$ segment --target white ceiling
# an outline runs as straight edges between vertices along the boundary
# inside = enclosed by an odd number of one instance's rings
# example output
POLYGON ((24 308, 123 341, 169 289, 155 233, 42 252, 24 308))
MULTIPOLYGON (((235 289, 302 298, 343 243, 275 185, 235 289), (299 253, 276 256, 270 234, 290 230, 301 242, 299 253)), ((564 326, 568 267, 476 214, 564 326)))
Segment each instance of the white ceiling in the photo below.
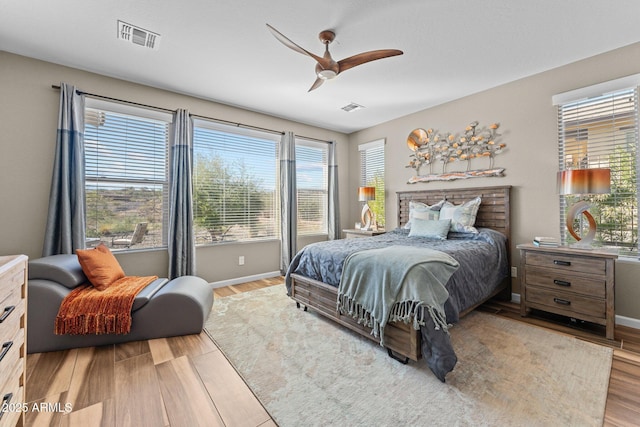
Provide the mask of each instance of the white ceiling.
POLYGON ((174 0, 0 0, 0 49, 14 53, 240 107, 338 131, 349 133, 533 74, 640 41, 640 0, 397 0, 269 0, 174 0), (321 30, 334 29, 337 38, 329 47, 336 61, 364 51, 379 49, 402 49, 405 55, 370 62, 347 71, 312 92, 307 92, 314 80, 314 60, 285 47, 268 32, 266 22, 304 48, 321 56, 324 48, 316 36, 321 30), (162 35, 157 52, 116 39, 118 19, 162 35), (367 108, 350 113, 339 109, 352 101, 367 108))

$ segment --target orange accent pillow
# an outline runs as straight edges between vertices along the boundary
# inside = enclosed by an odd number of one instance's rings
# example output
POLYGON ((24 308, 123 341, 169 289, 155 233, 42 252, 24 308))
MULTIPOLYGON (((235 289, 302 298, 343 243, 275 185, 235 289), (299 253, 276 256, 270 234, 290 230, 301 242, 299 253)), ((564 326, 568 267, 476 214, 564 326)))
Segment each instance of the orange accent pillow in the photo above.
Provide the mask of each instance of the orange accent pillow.
POLYGON ((95 288, 101 291, 107 289, 113 283, 126 275, 117 260, 106 245, 100 243, 95 249, 76 250, 79 262, 84 273, 95 288))

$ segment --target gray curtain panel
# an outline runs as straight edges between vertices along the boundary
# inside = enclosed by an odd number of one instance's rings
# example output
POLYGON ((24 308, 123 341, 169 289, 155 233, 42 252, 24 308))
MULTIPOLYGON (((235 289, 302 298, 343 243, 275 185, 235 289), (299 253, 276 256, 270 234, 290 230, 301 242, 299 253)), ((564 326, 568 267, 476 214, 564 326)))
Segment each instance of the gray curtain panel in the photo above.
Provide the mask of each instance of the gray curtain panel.
POLYGON ((78 93, 75 87, 61 82, 60 89, 60 103, 54 163, 46 228, 42 256, 61 254, 74 254, 76 249, 85 248, 85 175, 84 140, 84 95, 78 93))
POLYGON ((338 185, 338 170, 336 150, 336 142, 334 141, 329 144, 328 181, 328 239, 333 240, 337 239, 341 236, 340 229, 339 202, 338 185))
POLYGON ((186 275, 195 275, 196 268, 195 251, 195 240, 193 228, 192 177, 192 160, 193 156, 192 147, 193 124, 188 111, 181 109, 176 111, 174 118, 170 157, 170 173, 169 177, 170 187, 168 244, 169 258, 169 270, 168 274, 170 279, 186 275))
POLYGON ((280 174, 281 234, 281 258, 280 265, 281 273, 285 274, 293 257, 297 251, 297 197, 296 174, 295 147, 295 137, 293 132, 286 132, 282 137, 279 148, 280 174))

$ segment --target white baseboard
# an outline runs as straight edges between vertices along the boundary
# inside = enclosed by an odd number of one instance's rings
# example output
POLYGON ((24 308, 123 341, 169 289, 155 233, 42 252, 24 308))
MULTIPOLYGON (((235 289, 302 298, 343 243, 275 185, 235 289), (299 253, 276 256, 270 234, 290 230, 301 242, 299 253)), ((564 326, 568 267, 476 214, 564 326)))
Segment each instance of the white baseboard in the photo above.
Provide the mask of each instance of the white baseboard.
POLYGON ((212 288, 217 288, 239 284, 248 282, 258 280, 276 277, 282 274, 278 271, 273 271, 271 272, 263 273, 255 275, 241 277, 225 280, 210 283, 214 287, 212 288))
POLYGON ((640 319, 632 318, 624 316, 616 315, 615 317, 616 325, 619 325, 633 328, 638 329, 640 329, 640 319))
MULTIPOLYGON (((640 329, 640 319, 632 318, 620 315, 616 315, 615 318, 616 325, 619 325, 637 329, 640 329)), ((516 303, 520 303, 520 294, 512 293, 512 302, 516 303)))

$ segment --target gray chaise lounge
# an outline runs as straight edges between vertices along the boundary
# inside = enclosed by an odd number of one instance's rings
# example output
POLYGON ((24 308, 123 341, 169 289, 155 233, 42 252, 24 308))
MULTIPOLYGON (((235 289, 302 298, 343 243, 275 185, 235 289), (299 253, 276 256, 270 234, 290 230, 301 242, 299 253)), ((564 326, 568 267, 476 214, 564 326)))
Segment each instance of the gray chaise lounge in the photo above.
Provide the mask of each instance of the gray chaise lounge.
POLYGON ((27 352, 33 353, 62 350, 72 348, 96 346, 165 337, 200 333, 213 305, 213 288, 205 280, 194 276, 183 276, 170 281, 166 279, 158 279, 142 290, 135 299, 132 310, 132 324, 130 334, 88 335, 54 335, 54 322, 63 298, 75 287, 88 281, 82 270, 76 255, 55 255, 29 261, 27 333, 27 352))

